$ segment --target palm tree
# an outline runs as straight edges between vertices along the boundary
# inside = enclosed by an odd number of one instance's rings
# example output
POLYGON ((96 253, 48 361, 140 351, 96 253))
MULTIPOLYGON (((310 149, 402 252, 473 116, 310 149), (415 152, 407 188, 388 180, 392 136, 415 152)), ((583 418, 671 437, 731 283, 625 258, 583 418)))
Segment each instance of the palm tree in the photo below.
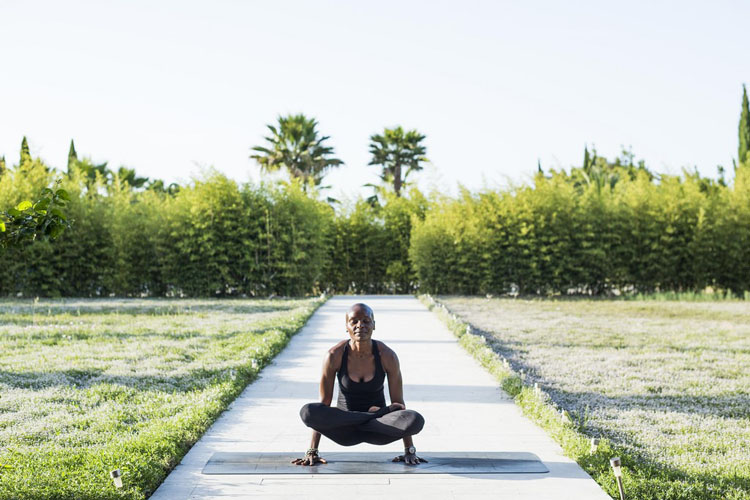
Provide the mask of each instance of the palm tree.
POLYGON ((369 165, 379 165, 383 167, 381 177, 385 182, 393 183, 395 194, 399 196, 409 174, 414 171, 422 170, 421 162, 430 161, 424 156, 427 148, 419 143, 427 137, 416 130, 405 131, 399 126, 393 129, 385 129, 382 135, 375 134, 371 136, 370 151, 372 158, 369 165))
POLYGON ((143 187, 148 184, 149 178, 145 177, 139 177, 134 169, 128 168, 124 166, 120 166, 117 172, 117 175, 121 181, 127 182, 131 188, 138 189, 143 187))
POLYGON ((331 157, 334 148, 322 145, 330 136, 318 137, 317 121, 302 114, 278 116, 278 127, 267 125, 272 134, 264 139, 269 143, 268 147, 256 146, 251 149, 260 153, 249 156, 258 162, 262 169, 269 172, 278 170, 283 167, 287 169, 290 175, 303 181, 303 188, 311 181, 315 186, 319 185, 325 173, 329 169, 343 164, 342 160, 331 157))

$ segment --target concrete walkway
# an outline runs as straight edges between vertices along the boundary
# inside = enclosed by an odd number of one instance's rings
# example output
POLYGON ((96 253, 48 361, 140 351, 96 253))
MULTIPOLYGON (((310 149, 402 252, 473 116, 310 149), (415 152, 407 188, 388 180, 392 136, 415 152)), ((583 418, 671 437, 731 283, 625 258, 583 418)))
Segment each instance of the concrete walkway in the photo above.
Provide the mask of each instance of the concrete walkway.
MULTIPOLYGON (((458 345, 456 339, 431 312, 412 296, 343 297, 334 297, 320 308, 284 350, 241 395, 196 444, 155 493, 150 500, 272 498, 349 498, 359 500, 381 498, 551 499, 602 500, 611 498, 576 464, 562 455, 561 450, 542 430, 525 418, 492 377, 458 345), (490 475, 284 475, 266 476, 244 475, 202 475, 201 470, 214 452, 269 452, 298 451, 301 456, 309 445, 310 431, 299 419, 298 410, 304 403, 318 400, 318 382, 325 350, 346 336, 344 315, 350 304, 360 301, 368 303, 375 311, 377 327, 374 336, 394 349, 401 360, 406 405, 420 412, 427 420, 423 431, 413 439, 418 451, 522 451, 536 453, 550 470, 548 474, 490 475)), ((392 451, 394 455, 402 453, 402 442, 380 447, 365 444, 346 449, 323 437, 320 447, 322 456, 334 451, 392 451)))

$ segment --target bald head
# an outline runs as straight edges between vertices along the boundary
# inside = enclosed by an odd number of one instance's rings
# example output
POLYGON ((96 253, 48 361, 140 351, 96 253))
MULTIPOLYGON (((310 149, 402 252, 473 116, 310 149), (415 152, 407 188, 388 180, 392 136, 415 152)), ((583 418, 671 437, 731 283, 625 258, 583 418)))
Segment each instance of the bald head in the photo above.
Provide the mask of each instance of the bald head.
POLYGON ((370 339, 375 326, 374 314, 371 308, 365 304, 361 303, 357 303, 350 307, 346 315, 346 324, 347 332, 352 340, 356 342, 368 342, 370 339))
POLYGON ((352 314, 356 313, 354 312, 360 311, 370 316, 371 319, 374 320, 374 313, 372 309, 366 304, 362 303, 353 304, 347 312, 346 315, 347 321, 352 314))

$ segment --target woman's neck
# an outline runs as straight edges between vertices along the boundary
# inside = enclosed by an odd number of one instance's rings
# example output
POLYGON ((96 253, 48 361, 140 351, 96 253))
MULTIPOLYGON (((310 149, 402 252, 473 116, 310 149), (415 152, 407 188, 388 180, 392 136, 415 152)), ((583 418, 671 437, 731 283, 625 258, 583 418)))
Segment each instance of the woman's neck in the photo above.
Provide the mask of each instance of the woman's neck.
POLYGON ((358 357, 362 357, 367 356, 372 354, 373 347, 372 344, 373 340, 369 339, 365 341, 360 341, 350 340, 349 343, 350 350, 358 357))

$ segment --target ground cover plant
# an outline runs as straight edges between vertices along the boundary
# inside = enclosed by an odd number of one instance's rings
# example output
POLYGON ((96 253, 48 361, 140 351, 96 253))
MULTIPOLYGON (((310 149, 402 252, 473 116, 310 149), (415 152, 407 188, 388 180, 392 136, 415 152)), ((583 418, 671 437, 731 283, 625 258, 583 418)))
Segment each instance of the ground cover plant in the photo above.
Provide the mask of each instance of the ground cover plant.
POLYGON ((537 300, 443 297, 438 299, 455 317, 442 313, 459 335, 467 325, 480 336, 464 335, 460 342, 501 380, 504 388, 515 397, 523 409, 561 443, 567 454, 578 461, 613 497, 617 492, 606 460, 615 454, 623 455, 626 492, 631 499, 750 499, 750 371, 750 304, 743 301, 697 301, 683 302, 659 300, 616 301, 598 300, 537 300), (604 437, 606 447, 593 455, 588 449, 588 437, 604 437), (531 389, 535 383, 541 388, 541 394, 531 389), (489 357, 487 345, 494 351, 489 357), (506 368, 499 360, 508 360, 506 368))
POLYGON ((143 499, 149 496, 195 441, 270 359, 283 348, 290 336, 300 328, 321 301, 317 299, 262 300, 70 299, 65 300, 0 301, 0 499, 143 499), (122 471, 124 488, 116 490, 108 471, 118 468, 122 471))

